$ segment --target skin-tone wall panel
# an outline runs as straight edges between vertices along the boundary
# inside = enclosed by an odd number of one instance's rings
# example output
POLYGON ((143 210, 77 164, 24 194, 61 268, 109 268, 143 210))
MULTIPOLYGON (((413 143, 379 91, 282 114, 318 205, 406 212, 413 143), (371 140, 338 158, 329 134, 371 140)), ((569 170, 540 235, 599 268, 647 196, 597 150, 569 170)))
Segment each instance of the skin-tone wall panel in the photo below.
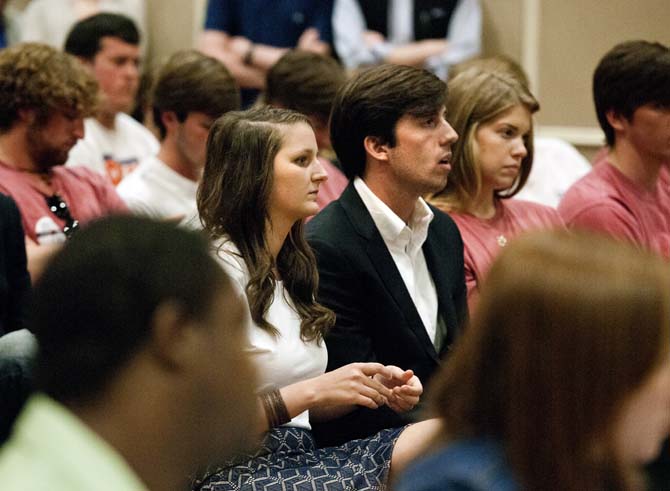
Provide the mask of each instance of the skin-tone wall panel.
POLYGON ((631 39, 645 39, 670 44, 670 30, 667 25, 670 20, 670 2, 666 0, 609 0, 605 2, 598 0, 567 0, 559 1, 541 0, 539 40, 539 96, 543 107, 538 116, 539 124, 567 126, 597 126, 591 94, 591 77, 598 61, 614 44, 631 39))
POLYGON ((148 58, 153 66, 158 64, 176 51, 190 48, 194 46, 194 38, 195 16, 198 11, 195 7, 204 8, 199 0, 146 0, 149 38, 148 58))
POLYGON ((520 61, 522 50, 522 0, 481 0, 483 15, 483 55, 505 54, 520 61))

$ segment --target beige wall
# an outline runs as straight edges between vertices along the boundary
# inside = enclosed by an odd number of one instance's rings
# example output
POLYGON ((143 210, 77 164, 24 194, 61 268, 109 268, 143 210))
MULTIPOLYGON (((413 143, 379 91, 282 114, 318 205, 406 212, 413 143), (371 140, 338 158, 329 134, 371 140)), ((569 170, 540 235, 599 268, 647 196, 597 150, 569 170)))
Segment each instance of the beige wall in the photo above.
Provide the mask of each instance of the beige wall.
POLYGON ((149 37, 148 60, 154 65, 158 64, 175 51, 190 48, 194 46, 195 27, 201 19, 201 11, 204 7, 204 1, 198 0, 146 0, 149 37))
POLYGON ((615 44, 628 39, 641 39, 656 40, 670 45, 670 0, 609 0, 605 2, 598 0, 580 0, 548 1, 541 1, 541 27, 539 43, 539 85, 537 89, 543 105, 539 120, 542 124, 588 126, 597 125, 591 95, 591 77, 598 60, 615 44))
POLYGON ((484 16, 484 54, 504 53, 520 61, 529 74, 534 91, 540 100, 542 108, 537 117, 540 133, 562 137, 578 145, 585 150, 602 142, 602 135, 596 121, 591 94, 591 76, 598 61, 606 51, 619 42, 630 39, 656 40, 670 46, 670 0, 609 0, 605 2, 597 0, 482 0, 484 16))

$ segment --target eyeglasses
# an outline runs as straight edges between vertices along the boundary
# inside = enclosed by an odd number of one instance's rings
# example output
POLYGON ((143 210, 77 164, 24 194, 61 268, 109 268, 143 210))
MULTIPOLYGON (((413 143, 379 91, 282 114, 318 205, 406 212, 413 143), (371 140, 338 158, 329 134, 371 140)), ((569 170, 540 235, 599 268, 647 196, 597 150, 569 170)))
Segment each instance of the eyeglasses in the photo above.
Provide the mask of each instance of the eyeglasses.
POLYGON ((57 194, 52 194, 54 195, 45 197, 46 202, 51 212, 59 218, 65 221, 65 224, 63 228, 63 232, 68 239, 78 230, 79 222, 73 218, 66 202, 57 194))

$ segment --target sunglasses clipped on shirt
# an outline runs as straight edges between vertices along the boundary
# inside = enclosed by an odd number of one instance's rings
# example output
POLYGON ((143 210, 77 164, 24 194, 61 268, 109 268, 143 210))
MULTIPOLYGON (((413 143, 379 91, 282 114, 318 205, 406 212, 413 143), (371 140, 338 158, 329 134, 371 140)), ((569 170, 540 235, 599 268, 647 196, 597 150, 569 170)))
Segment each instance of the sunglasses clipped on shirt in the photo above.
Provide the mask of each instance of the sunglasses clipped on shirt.
POLYGON ((78 230, 79 222, 71 216, 70 210, 66 202, 57 194, 53 194, 53 195, 45 197, 46 202, 49 209, 54 215, 60 219, 65 221, 65 225, 63 227, 63 232, 68 239, 78 230))

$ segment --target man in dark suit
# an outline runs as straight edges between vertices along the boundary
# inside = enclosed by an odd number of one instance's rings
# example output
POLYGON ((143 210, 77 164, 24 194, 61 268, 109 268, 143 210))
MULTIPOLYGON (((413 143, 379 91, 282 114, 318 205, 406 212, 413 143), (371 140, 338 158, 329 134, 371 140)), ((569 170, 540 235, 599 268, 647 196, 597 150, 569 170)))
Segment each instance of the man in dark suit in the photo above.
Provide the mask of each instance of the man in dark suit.
MULTIPOLYGON (((467 319, 466 292, 464 282, 462 241, 456 225, 447 215, 427 205, 421 196, 444 189, 451 166, 451 145, 458 137, 445 118, 446 85, 426 70, 402 66, 383 65, 363 72, 348 82, 338 93, 331 118, 331 139, 344 171, 352 181, 340 198, 329 205, 307 225, 307 238, 316 255, 320 277, 319 301, 336 312, 336 324, 326 337, 329 356, 328 371, 352 362, 374 361, 412 371, 425 385, 467 319)), ((412 420, 412 415, 391 405, 375 410, 360 408, 337 420, 313 425, 320 445, 333 444, 372 434, 384 428, 400 426, 412 420)))

